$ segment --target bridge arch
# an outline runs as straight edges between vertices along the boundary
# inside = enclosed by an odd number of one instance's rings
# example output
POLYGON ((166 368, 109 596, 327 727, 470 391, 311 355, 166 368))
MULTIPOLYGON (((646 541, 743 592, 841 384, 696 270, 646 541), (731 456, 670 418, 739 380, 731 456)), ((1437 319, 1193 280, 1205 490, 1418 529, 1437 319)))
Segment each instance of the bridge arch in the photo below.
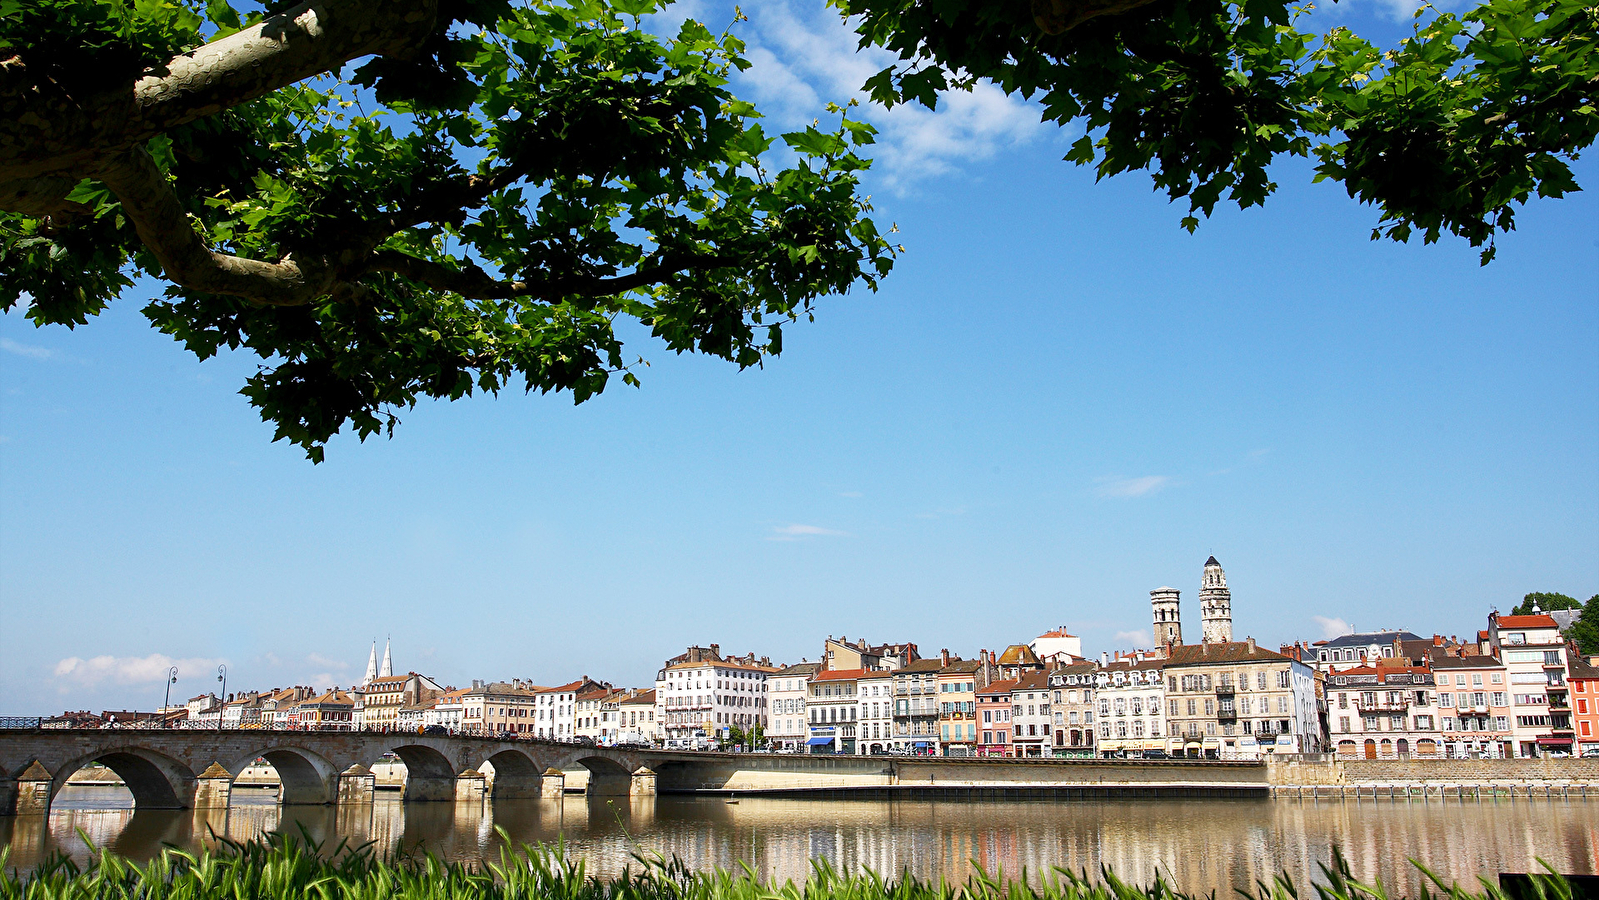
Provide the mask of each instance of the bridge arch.
POLYGON ((79 769, 92 762, 99 762, 116 773, 133 796, 135 809, 171 809, 186 808, 192 803, 196 782, 195 773, 182 762, 164 754, 143 747, 126 746, 110 748, 102 748, 69 761, 52 774, 51 796, 52 800, 79 769))
POLYGON ((589 771, 591 777, 606 777, 631 776, 631 770, 622 762, 608 756, 596 755, 587 755, 579 758, 575 761, 589 771))
POLYGON ((496 799, 537 799, 542 797, 542 786, 543 768, 524 751, 519 748, 503 748, 486 757, 483 761, 493 768, 491 796, 496 799))
POLYGON ((392 752, 405 764, 407 772, 403 798, 407 801, 454 801, 455 777, 457 773, 449 758, 436 748, 422 743, 397 743, 387 747, 387 752, 392 752))
POLYGON ((227 768, 236 777, 257 758, 265 759, 277 773, 280 782, 279 803, 287 805, 308 804, 328 804, 336 801, 337 778, 338 770, 334 764, 318 754, 299 746, 289 745, 276 745, 250 754, 237 760, 227 768))

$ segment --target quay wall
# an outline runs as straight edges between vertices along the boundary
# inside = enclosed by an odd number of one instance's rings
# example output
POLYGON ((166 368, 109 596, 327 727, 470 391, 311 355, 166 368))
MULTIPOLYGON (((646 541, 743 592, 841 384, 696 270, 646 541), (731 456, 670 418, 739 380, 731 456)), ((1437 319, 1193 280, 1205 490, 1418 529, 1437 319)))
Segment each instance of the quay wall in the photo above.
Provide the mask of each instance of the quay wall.
POLYGON ((1388 760, 1342 759, 1322 760, 1270 759, 1267 764, 1268 781, 1273 786, 1362 786, 1406 784, 1504 786, 1573 784, 1599 787, 1599 759, 1466 759, 1388 760))

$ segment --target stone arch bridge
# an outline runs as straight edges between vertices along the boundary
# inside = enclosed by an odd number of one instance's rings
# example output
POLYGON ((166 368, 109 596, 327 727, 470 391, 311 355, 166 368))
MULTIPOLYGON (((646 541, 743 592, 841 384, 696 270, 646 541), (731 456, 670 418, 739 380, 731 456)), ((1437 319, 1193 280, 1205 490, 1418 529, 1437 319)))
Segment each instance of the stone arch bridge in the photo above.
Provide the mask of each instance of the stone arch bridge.
POLYGON ((280 802, 293 805, 371 802, 375 780, 369 768, 390 752, 406 764, 407 777, 402 796, 405 801, 444 801, 462 798, 527 799, 559 797, 565 789, 564 771, 587 770, 590 796, 649 796, 658 793, 832 793, 861 797, 980 796, 984 797, 1265 796, 1270 788, 1266 766, 1259 762, 1187 760, 1023 759, 745 754, 592 747, 551 741, 395 733, 245 730, 30 729, 0 730, 0 814, 48 812, 50 802, 79 768, 97 761, 116 772, 143 808, 211 808, 228 806, 233 781, 259 757, 271 762, 281 781, 280 802))
POLYGON ((484 762, 492 768, 492 796, 518 799, 547 797, 564 789, 562 770, 587 769, 590 793, 609 796, 655 793, 653 765, 671 765, 672 754, 629 748, 599 748, 559 742, 395 733, 244 730, 207 731, 191 730, 39 729, 26 732, 0 732, 0 813, 42 811, 77 770, 98 761, 118 774, 141 808, 226 807, 233 780, 257 759, 266 759, 278 773, 283 804, 319 804, 371 800, 374 778, 369 768, 392 753, 406 765, 407 777, 402 796, 407 801, 443 801, 485 790, 484 762))

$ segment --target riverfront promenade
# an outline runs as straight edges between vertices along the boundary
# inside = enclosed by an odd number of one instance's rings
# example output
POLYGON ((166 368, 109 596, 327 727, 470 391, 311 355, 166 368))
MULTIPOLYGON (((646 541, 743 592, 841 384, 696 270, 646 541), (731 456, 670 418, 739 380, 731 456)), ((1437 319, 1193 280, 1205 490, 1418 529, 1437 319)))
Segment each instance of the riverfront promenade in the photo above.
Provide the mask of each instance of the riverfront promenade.
POLYGON ((1174 797, 1234 797, 1344 793, 1361 788, 1419 786, 1424 794, 1471 787, 1477 792, 1541 788, 1599 796, 1599 760, 1358 761, 1284 758, 1264 761, 962 758, 697 752, 595 747, 544 740, 365 732, 31 729, 0 731, 0 813, 47 813, 52 799, 83 766, 97 762, 115 771, 142 808, 215 808, 228 806, 234 780, 258 758, 272 763, 281 783, 279 798, 285 804, 370 803, 376 784, 371 768, 391 754, 405 763, 404 801, 442 801, 487 796, 496 799, 537 799, 563 796, 569 771, 586 773, 585 793, 596 796, 637 797, 659 793, 780 794, 824 792, 861 797, 969 796, 996 799, 1047 795, 1065 798, 1174 797))

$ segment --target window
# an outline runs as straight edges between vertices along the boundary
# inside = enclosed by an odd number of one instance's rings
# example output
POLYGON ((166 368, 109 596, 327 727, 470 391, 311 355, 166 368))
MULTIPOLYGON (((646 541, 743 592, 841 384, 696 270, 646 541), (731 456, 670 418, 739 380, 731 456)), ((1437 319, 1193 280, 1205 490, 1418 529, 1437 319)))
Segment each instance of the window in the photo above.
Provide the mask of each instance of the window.
POLYGON ((1178 715, 1178 701, 1174 699, 1168 701, 1168 715, 1174 717, 1178 715))
POLYGON ((1339 731, 1347 734, 1350 730, 1350 718, 1346 716, 1339 718, 1339 731))
POLYGON ((1266 690, 1267 686, 1267 674, 1263 671, 1257 671, 1256 685, 1258 690, 1266 690))
POLYGON ((1445 708, 1452 708, 1454 705, 1454 695, 1450 692, 1440 692, 1438 696, 1439 698, 1439 706, 1445 708))
POLYGON ((1192 716, 1197 714, 1196 704, 1196 700, 1192 699, 1187 699, 1187 714, 1192 716))
POLYGON ((1506 694, 1503 692, 1492 692, 1491 695, 1492 701, 1492 705, 1498 706, 1502 706, 1506 705, 1506 694))

